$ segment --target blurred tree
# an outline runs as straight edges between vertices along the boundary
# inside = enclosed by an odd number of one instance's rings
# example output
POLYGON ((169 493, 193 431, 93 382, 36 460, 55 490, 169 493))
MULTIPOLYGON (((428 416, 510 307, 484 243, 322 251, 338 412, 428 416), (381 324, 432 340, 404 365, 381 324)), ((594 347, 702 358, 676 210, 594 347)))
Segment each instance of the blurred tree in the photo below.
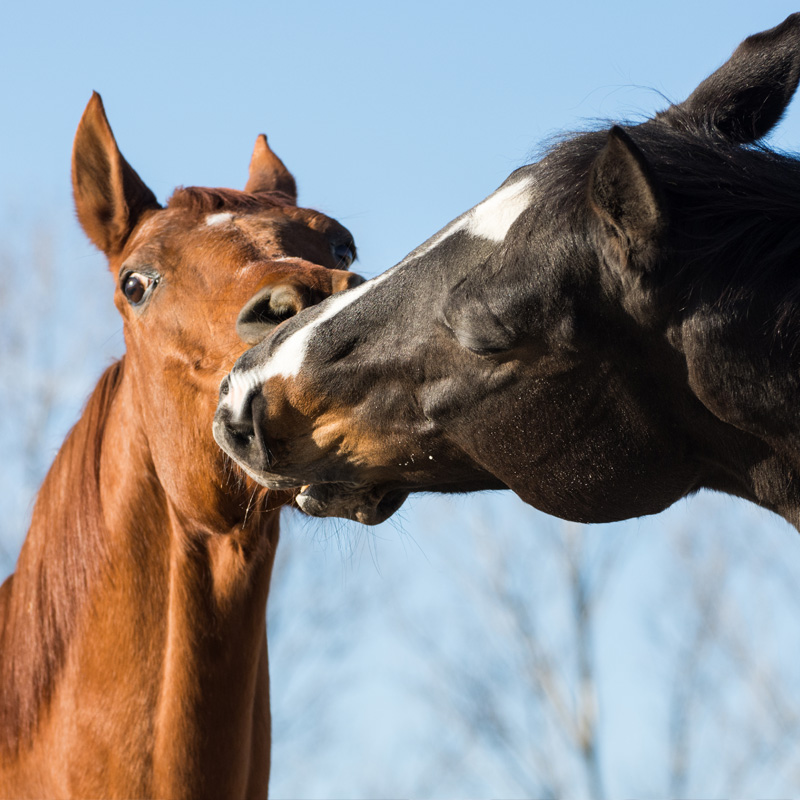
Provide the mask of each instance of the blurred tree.
POLYGON ((671 797, 683 797, 712 792, 718 796, 756 796, 765 793, 792 794, 800 783, 795 747, 800 739, 800 684, 796 656, 800 649, 800 633, 795 622, 800 611, 800 570, 792 544, 779 534, 754 537, 745 525, 724 530, 708 525, 701 530, 676 529, 669 534, 670 554, 664 584, 670 595, 655 615, 668 690, 668 787, 671 797))
POLYGON ((743 513, 741 525, 721 531, 703 516, 696 527, 665 529, 662 537, 635 546, 648 548, 656 569, 639 589, 638 628, 652 631, 645 666, 630 693, 663 700, 661 713, 650 713, 647 731, 627 731, 626 736, 650 738, 648 763, 636 763, 640 749, 632 747, 633 757, 611 759, 608 751, 619 747, 611 685, 615 680, 614 652, 631 644, 609 641, 620 623, 618 603, 610 614, 605 595, 629 566, 634 545, 624 525, 589 528, 535 517, 537 530, 499 526, 487 518, 475 521, 460 536, 457 551, 448 540, 450 571, 460 587, 462 613, 448 615, 448 635, 419 617, 406 619, 406 629, 425 656, 430 671, 417 687, 440 718, 437 729, 447 733, 428 743, 428 765, 418 785, 420 795, 436 795, 467 785, 475 795, 600 799, 612 795, 691 797, 793 794, 800 778, 795 752, 800 732, 800 679, 795 653, 800 652, 800 630, 793 622, 800 610, 800 559, 793 532, 773 528, 753 536, 752 519, 743 513))
MULTIPOLYGON (((79 408, 108 357, 106 348, 94 344, 108 338, 110 314, 97 314, 92 302, 101 295, 82 273, 90 266, 85 261, 76 267, 75 242, 63 241, 54 227, 46 222, 23 223, 14 236, 5 238, 0 252, 0 387, 0 441, 4 455, 0 468, 4 487, 3 512, 0 516, 0 566, 3 575, 10 572, 25 535, 34 496, 70 424, 77 418, 79 408), (96 330, 83 324, 88 311, 96 330), (62 313, 66 304, 71 307, 73 316, 62 313), (65 251, 59 259, 55 254, 57 246, 65 251)), ((98 289, 109 286, 103 283, 104 267, 94 281, 98 289)))
POLYGON ((469 770, 480 774, 474 779, 481 795, 499 790, 527 797, 605 797, 607 793, 601 764, 598 722, 598 680, 595 643, 598 616, 607 584, 621 558, 621 536, 609 536, 601 542, 587 537, 579 525, 565 525, 560 529, 549 526, 530 532, 503 530, 485 520, 472 526, 472 549, 461 542, 463 558, 451 562, 464 595, 463 618, 451 620, 460 633, 443 641, 436 631, 415 625, 416 635, 431 659, 431 679, 428 690, 445 718, 447 751, 439 753, 421 787, 425 793, 435 794, 446 771, 452 779, 469 770))

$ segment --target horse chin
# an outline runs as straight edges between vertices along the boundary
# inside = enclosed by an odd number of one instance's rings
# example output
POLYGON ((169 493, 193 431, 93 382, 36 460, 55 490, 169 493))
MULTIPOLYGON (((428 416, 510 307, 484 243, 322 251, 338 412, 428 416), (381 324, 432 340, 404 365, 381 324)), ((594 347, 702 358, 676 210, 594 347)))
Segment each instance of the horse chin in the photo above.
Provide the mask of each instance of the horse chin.
POLYGON ((401 490, 389 490, 381 486, 357 487, 342 483, 306 484, 295 498, 295 502, 304 513, 319 517, 339 517, 353 520, 366 525, 375 525, 384 521, 397 511, 408 496, 408 492, 401 490))
POLYGON ((374 485, 368 486, 339 482, 302 485, 295 479, 260 471, 238 461, 239 467, 252 479, 271 490, 290 490, 297 492, 293 501, 303 512, 311 516, 322 517, 337 517, 354 520, 366 525, 377 525, 390 517, 401 507, 410 492, 400 489, 391 489, 386 486, 374 485))
POLYGON ((233 459, 236 466, 244 473, 254 481, 262 486, 274 491, 298 490, 300 485, 298 481, 293 479, 285 478, 253 469, 237 459, 233 459))

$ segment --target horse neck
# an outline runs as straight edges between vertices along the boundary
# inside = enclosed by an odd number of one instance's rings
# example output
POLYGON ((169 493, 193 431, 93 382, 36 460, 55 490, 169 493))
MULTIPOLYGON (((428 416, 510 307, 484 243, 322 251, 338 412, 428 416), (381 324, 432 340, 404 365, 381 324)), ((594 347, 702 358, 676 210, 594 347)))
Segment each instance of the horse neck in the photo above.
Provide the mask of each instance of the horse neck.
POLYGON ((7 750, 14 749, 18 740, 29 738, 38 720, 40 705, 48 700, 52 693, 54 677, 64 661, 68 641, 72 638, 79 609, 86 599, 89 586, 94 584, 106 553, 99 499, 99 465, 103 426, 123 373, 123 362, 118 362, 103 375, 78 422, 65 441, 40 490, 34 509, 31 526, 20 554, 16 571, 2 586, 2 633, 0 691, 2 695, 0 706, 0 746, 7 750))
MULTIPOLYGON (((269 735, 264 612, 277 533, 276 514, 252 515, 248 527, 233 525, 221 536, 193 531, 181 517, 158 477, 146 438, 135 420, 134 391, 122 360, 105 372, 44 482, 15 574, 0 594, 0 610, 7 612, 2 632, 0 728, 8 751, 19 741, 36 741, 37 736, 59 744, 70 738, 64 726, 85 718, 88 727, 103 730, 104 749, 113 750, 113 735, 119 735, 127 764, 116 764, 111 771, 118 776, 130 773, 122 783, 130 793, 132 773, 140 783, 140 794, 191 796, 198 781, 228 797, 240 793, 234 789, 252 778, 252 756, 260 756, 261 783, 268 758, 263 752, 269 735), (215 781, 208 771, 211 763, 223 764, 215 781), (95 707, 87 708, 87 696, 95 699, 95 707), (95 722, 105 714, 105 725, 95 722)), ((96 759, 96 749, 77 739, 67 760, 96 759)), ((108 794, 110 777, 107 773, 96 786, 81 786, 83 793, 108 794)))

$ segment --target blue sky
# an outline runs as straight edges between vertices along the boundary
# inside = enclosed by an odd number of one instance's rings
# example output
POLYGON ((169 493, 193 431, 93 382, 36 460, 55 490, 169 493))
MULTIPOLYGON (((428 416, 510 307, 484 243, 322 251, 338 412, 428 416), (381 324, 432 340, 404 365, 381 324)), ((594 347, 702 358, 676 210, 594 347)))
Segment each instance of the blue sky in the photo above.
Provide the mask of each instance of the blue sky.
MULTIPOLYGON (((50 223, 59 231, 60 256, 70 289, 96 296, 79 322, 97 328, 98 352, 87 352, 77 382, 66 387, 51 445, 56 448, 100 371, 122 344, 103 261, 82 237, 71 209, 69 170, 72 136, 93 89, 100 92, 122 152, 162 202, 177 184, 243 187, 254 139, 262 131, 298 180, 301 204, 318 208, 341 220, 354 233, 361 257, 354 268, 368 276, 380 273, 448 221, 495 189, 510 171, 534 157, 547 137, 600 120, 638 119, 687 96, 700 80, 722 63, 745 36, 776 25, 797 8, 786 2, 517 2, 302 2, 218 3, 141 0, 134 4, 48 0, 38 3, 4 3, 0 12, 0 232, 5 247, 18 248, 33 226, 50 223)), ((366 556, 358 567, 388 584, 401 586, 408 572, 424 576, 417 590, 435 607, 441 573, 435 557, 425 553, 434 518, 451 532, 485 506, 480 498, 445 503, 435 498, 407 504, 400 535, 392 523, 375 533, 381 570, 366 556)), ((696 505, 681 504, 672 514, 628 524, 637 537, 657 536, 668 525, 747 525, 789 541, 783 521, 750 511, 729 498, 709 498, 696 505)), ((796 101, 772 142, 788 151, 800 148, 800 102, 796 101)), ((361 711, 374 732, 377 718, 410 713, 393 705, 390 687, 371 694, 372 711, 361 711)), ((366 749, 378 760, 397 750, 399 741, 389 728, 366 749)), ((616 601, 622 609, 648 579, 631 569, 616 601)), ((501 500, 504 515, 535 525, 510 497, 501 500)), ((608 623, 619 637, 631 636, 623 610, 608 623)), ((54 330, 75 324, 65 300, 64 313, 49 322, 54 330)), ((635 713, 624 709, 608 724, 622 730, 635 713)), ((616 683, 618 694, 636 671, 630 664, 616 683)), ((657 557, 650 553, 638 566, 657 570, 657 557)), ((4 419, 0 442, 8 439, 11 423, 4 419)), ((12 506, 12 499, 0 497, 0 514, 12 506)))
POLYGON ((123 153, 162 200, 178 184, 241 186, 255 136, 263 131, 298 179, 302 201, 337 216, 352 227, 362 254, 360 268, 369 275, 382 271, 444 223, 492 190, 551 134, 593 118, 618 119, 652 111, 664 105, 661 95, 681 99, 749 33, 775 25, 794 9, 790 3, 691 2, 655 3, 429 2, 263 2, 259 3, 141 2, 132 5, 80 1, 73 3, 5 3, 0 14, 0 92, 4 123, 0 132, 0 182, 5 200, 29 208, 46 203, 61 216, 69 212, 69 151, 76 124, 92 90, 100 91, 123 153))

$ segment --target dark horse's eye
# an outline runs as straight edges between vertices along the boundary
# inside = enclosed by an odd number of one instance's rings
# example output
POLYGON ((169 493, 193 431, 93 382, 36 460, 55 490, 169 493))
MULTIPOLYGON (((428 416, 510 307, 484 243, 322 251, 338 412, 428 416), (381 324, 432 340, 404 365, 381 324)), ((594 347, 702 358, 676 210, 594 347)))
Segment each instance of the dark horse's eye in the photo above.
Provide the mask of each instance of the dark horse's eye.
POLYGON ((125 274, 122 280, 122 291, 128 301, 133 305, 139 305, 145 298, 157 281, 152 277, 141 273, 131 272, 125 274))
POLYGON ((355 258, 355 244, 351 241, 337 244, 333 246, 333 253, 337 263, 337 267, 342 268, 346 268, 351 265, 355 258))

